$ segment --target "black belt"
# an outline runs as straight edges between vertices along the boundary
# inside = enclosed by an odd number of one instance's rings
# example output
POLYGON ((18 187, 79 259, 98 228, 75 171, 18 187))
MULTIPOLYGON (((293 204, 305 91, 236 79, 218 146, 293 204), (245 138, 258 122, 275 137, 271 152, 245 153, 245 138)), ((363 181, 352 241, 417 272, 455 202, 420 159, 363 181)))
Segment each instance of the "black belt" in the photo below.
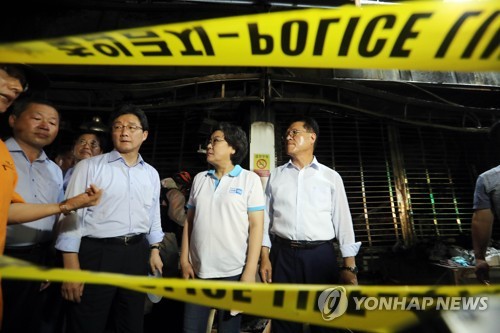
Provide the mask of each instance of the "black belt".
POLYGON ((274 240, 280 245, 298 249, 309 249, 314 248, 320 245, 328 243, 332 243, 333 240, 310 241, 294 240, 285 239, 278 236, 275 236, 274 240))
POLYGON ((143 240, 145 236, 144 234, 140 234, 136 235, 126 236, 121 236, 105 238, 85 237, 83 237, 83 239, 91 241, 103 243, 107 244, 122 245, 130 245, 135 244, 143 240))

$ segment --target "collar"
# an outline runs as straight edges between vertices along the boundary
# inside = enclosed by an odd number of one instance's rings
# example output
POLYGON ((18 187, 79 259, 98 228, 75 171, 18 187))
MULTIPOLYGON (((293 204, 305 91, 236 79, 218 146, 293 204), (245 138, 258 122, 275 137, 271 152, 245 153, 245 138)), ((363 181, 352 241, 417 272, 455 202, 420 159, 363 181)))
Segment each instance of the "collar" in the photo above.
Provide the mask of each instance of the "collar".
MULTIPOLYGON (((240 175, 243 169, 238 163, 228 174, 228 175, 232 177, 236 177, 240 175)), ((215 169, 210 169, 209 171, 208 169, 207 175, 208 175, 213 178, 216 178, 215 173, 215 169)))
MULTIPOLYGON (((317 170, 319 170, 320 166, 320 164, 317 160, 315 156, 313 156, 313 158, 312 162, 304 167, 305 168, 311 167, 317 170)), ((294 165, 291 159, 284 165, 286 167, 283 169, 289 168, 293 168, 298 169, 298 167, 294 165)))
MULTIPOLYGON (((118 160, 123 160, 121 161, 125 162, 123 158, 119 152, 115 149, 112 150, 112 151, 108 153, 108 163, 114 162, 118 160)), ((145 163, 141 155, 139 153, 138 158, 138 163, 135 165, 139 164, 143 164, 142 165, 145 163)))
MULTIPOLYGON (((5 144, 10 152, 18 152, 22 153, 25 158, 27 159, 26 155, 15 139, 14 137, 10 137, 9 139, 5 141, 5 144)), ((42 150, 40 156, 35 160, 38 161, 44 161, 49 160, 49 159, 44 150, 42 150)))

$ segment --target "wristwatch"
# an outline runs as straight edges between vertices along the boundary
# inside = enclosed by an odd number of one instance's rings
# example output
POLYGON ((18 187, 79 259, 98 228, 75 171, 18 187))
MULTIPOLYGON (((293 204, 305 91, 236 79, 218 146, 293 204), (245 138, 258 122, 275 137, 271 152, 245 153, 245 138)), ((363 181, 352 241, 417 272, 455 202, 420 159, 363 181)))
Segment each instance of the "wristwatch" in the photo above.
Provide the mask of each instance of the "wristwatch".
POLYGON ((158 244, 154 245, 152 245, 150 246, 150 250, 151 250, 155 249, 160 250, 161 246, 158 244))
POLYGON ((354 274, 357 274, 358 272, 358 267, 356 266, 343 266, 339 268, 342 270, 347 270, 354 274))

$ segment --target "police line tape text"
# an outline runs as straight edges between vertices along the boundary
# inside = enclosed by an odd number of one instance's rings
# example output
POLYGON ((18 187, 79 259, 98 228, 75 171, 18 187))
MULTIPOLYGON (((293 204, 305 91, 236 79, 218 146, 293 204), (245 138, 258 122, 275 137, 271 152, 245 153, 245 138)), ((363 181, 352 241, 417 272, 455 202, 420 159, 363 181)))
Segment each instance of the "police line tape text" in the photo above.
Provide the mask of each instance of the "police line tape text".
MULTIPOLYGON (((381 15, 373 17, 365 26, 359 26, 361 17, 350 17, 344 34, 335 34, 343 37, 337 53, 338 56, 349 56, 351 51, 351 45, 356 28, 364 31, 357 47, 359 55, 366 58, 378 56, 389 46, 390 50, 389 57, 409 57, 411 49, 405 49, 405 43, 411 39, 417 39, 420 31, 413 29, 419 20, 432 18, 433 12, 411 14, 400 31, 396 31, 397 37, 390 46, 388 38, 376 38, 375 31, 392 29, 396 24, 398 17, 394 15, 381 15)), ((301 55, 305 51, 309 24, 305 21, 296 21, 284 22, 282 27, 281 48, 284 54, 291 56, 301 55), (292 44, 291 36, 295 26, 297 38, 292 44), (295 43, 295 48, 290 47, 295 43)), ((435 52, 435 58, 442 58, 446 55, 460 28, 469 20, 481 14, 478 10, 473 12, 464 12, 451 27, 435 52)), ((259 33, 257 24, 250 24, 249 29, 253 55, 270 54, 274 49, 274 41, 271 35, 259 33), (265 43, 264 47, 260 46, 265 43)), ((500 11, 496 11, 482 21, 476 23, 477 31, 470 41, 459 40, 460 43, 466 45, 460 58, 470 58, 478 45, 484 32, 499 15, 500 11)), ((327 34, 330 26, 340 22, 340 18, 320 19, 313 50, 313 56, 319 56, 323 55, 327 34)), ((498 32, 489 42, 481 54, 480 59, 488 59, 498 48, 498 32)))
MULTIPOLYGON (((323 18, 318 20, 290 20, 282 22, 279 37, 269 31, 263 31, 257 23, 247 23, 250 55, 259 56, 272 55, 281 51, 283 55, 292 57, 306 54, 309 46, 312 56, 331 56, 345 57, 356 55, 366 58, 373 58, 385 53, 391 58, 407 58, 411 56, 411 40, 417 41, 426 22, 433 17, 433 11, 413 13, 406 18, 402 18, 395 14, 378 15, 364 21, 361 16, 323 18), (314 41, 310 41, 310 27, 315 27, 314 41), (337 44, 339 49, 331 50, 332 46, 337 44), (406 20, 400 25, 398 20, 406 20), (335 27, 340 27, 338 32, 335 27)), ((70 56, 86 57, 100 55, 111 57, 130 57, 140 55, 145 57, 178 56, 199 57, 208 56, 212 57, 218 54, 213 38, 223 39, 240 38, 243 33, 238 31, 221 33, 206 30, 203 26, 195 26, 181 31, 166 30, 158 31, 146 29, 142 31, 138 30, 133 33, 100 34, 80 37, 61 38, 52 40, 49 44, 70 56), (181 46, 177 52, 171 46, 175 44, 181 46)), ((478 58, 483 60, 492 58, 499 49, 498 41, 499 33, 487 35, 486 31, 493 27, 500 14, 498 10, 488 15, 481 11, 464 11, 439 33, 440 42, 425 47, 435 47, 433 54, 436 59, 447 57, 450 49, 456 50, 453 56, 462 59, 478 58), (476 31, 468 40, 460 36, 459 31, 466 28, 476 31), (486 36, 491 36, 490 40, 483 40, 486 36)), ((220 54, 225 51, 219 48, 220 54)))

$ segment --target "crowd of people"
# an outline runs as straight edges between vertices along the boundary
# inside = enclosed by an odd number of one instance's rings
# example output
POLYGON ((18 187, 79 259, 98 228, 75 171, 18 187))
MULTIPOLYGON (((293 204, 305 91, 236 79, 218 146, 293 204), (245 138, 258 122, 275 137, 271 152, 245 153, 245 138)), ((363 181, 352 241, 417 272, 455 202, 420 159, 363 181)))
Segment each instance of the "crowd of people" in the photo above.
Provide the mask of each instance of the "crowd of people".
MULTIPOLYGON (((264 189, 258 175, 239 165, 248 154, 248 137, 241 127, 223 121, 213 128, 206 144, 206 160, 210 168, 193 176, 185 170, 161 180, 158 171, 141 157, 140 150, 149 133, 149 123, 144 111, 133 105, 121 105, 110 115, 109 128, 112 150, 106 149, 106 138, 100 133, 88 131, 78 133, 71 147, 53 163, 42 149, 52 143, 58 134, 60 118, 58 109, 48 101, 22 95, 46 81, 42 75, 29 66, 18 64, 2 64, 0 68, 0 112, 12 109, 9 119, 13 137, 0 142, 1 174, 0 253, 28 261, 42 266, 143 276, 151 275, 192 279, 274 283, 315 284, 357 284, 356 256, 362 244, 356 241, 346 193, 341 176, 334 170, 320 163, 314 155, 320 132, 316 121, 308 117, 300 117, 291 121, 285 133, 283 145, 290 161, 272 171, 264 189), (334 245, 334 241, 339 245, 341 266, 334 245)), ((145 314, 155 306, 145 294, 114 286, 67 282, 61 283, 2 280, 4 314, 1 332, 143 332, 145 314)), ((490 183, 498 187, 498 177, 482 175, 478 188, 475 220, 477 239, 489 238, 486 228, 491 228, 490 217, 499 209, 488 206, 490 183)), ((179 302, 183 309, 179 327, 186 333, 205 332, 212 308, 179 302)), ((215 323, 219 332, 240 333, 242 313, 218 309, 215 323)), ((303 332, 301 323, 273 320, 270 328, 274 333, 303 332)), ((477 245, 478 270, 484 278, 486 267, 482 261, 483 245, 477 245)), ((326 327, 310 326, 310 332, 329 332, 326 327)))

